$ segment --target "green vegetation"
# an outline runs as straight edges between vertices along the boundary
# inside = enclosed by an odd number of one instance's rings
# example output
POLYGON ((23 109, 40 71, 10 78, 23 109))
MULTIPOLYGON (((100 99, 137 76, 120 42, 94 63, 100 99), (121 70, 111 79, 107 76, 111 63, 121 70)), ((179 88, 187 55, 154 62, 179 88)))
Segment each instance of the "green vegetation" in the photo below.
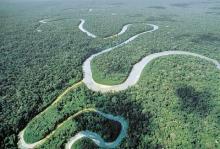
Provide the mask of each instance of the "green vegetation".
MULTIPOLYGON (((220 96, 219 87, 220 83, 219 78, 219 72, 214 65, 203 60, 186 56, 171 56, 155 60, 146 67, 138 84, 130 89, 126 91, 114 94, 102 94, 89 91, 86 87, 82 86, 68 94, 59 102, 63 105, 62 111, 71 111, 76 105, 83 108, 91 107, 95 107, 104 112, 122 116, 129 122, 128 135, 119 148, 132 148, 137 147, 141 148, 145 147, 154 148, 160 147, 175 148, 178 146, 185 146, 188 148, 202 147, 207 148, 219 148, 218 144, 220 131, 218 118, 220 109, 219 110, 220 96), (84 95, 84 102, 79 101, 82 97, 78 94, 84 95)), ((94 130, 107 140, 113 136, 118 136, 110 134, 115 131, 115 124, 110 122, 106 123, 100 122, 101 118, 89 113, 68 121, 58 129, 53 136, 39 148, 62 147, 70 137, 74 136, 78 132, 82 130, 94 130), (107 124, 109 129, 105 129, 107 124)), ((31 125, 37 128, 43 128, 47 125, 37 127, 41 125, 41 117, 38 117, 35 122, 30 124, 27 130, 31 128, 31 125)), ((75 146, 82 146, 86 148, 93 144, 91 141, 79 141, 75 146)), ((62 118, 63 113, 47 112, 46 120, 55 115, 62 118)), ((33 129, 32 134, 37 134, 38 130, 33 129)), ((67 117, 75 112, 65 115, 67 117)), ((55 109, 53 106, 49 109, 55 109)), ((48 125, 47 127, 52 127, 52 125, 48 125)))
MULTIPOLYGON (((16 15, 24 6, 11 6, 10 11, 3 9, 4 5, 0 5, 3 12, 7 12, 6 16, 1 17, 1 46, 0 63, 1 71, 0 84, 1 88, 0 92, 1 98, 1 119, 4 119, 0 126, 1 142, 7 135, 10 139, 5 139, 5 143, 0 143, 10 147, 13 143, 16 147, 17 136, 18 132, 25 127, 27 123, 54 100, 65 88, 82 79, 82 64, 90 55, 106 48, 114 46, 143 30, 142 28, 131 28, 129 32, 120 37, 107 40, 99 39, 92 40, 79 30, 77 26, 80 20, 76 17, 80 11, 69 19, 57 19, 60 18, 66 18, 69 14, 63 17, 53 17, 53 19, 46 24, 41 24, 40 28, 43 32, 39 33, 34 29, 41 23, 37 22, 46 16, 40 16, 36 13, 34 13, 30 16, 28 15, 29 11, 37 11, 36 9, 25 11, 18 18, 16 15), (7 15, 11 15, 15 17, 7 19, 7 15)), ((49 10, 46 9, 48 5, 42 7, 43 13, 48 14, 47 18, 51 15, 49 10)), ((93 23, 88 20, 88 25, 93 23)), ((117 31, 121 30, 120 25, 117 31)))
MULTIPOLYGON (((81 131, 89 129, 90 131, 95 132, 101 136, 107 141, 114 141, 117 137, 120 132, 120 124, 116 122, 108 120, 94 113, 85 113, 87 114, 83 114, 78 117, 74 118, 70 120, 65 121, 61 127, 42 145, 38 148, 64 148, 65 143, 72 137, 77 133, 81 131)), ((78 143, 82 145, 84 144, 78 143)), ((77 143, 76 146, 78 146, 77 143)))
POLYGON ((144 138, 145 141, 160 144, 166 148, 175 148, 178 146, 183 146, 187 148, 218 148, 219 146, 218 142, 219 132, 219 123, 218 119, 219 115, 219 104, 220 100, 219 91, 219 71, 212 65, 201 60, 182 56, 181 57, 174 56, 167 58, 162 58, 153 62, 150 66, 146 68, 142 76, 143 76, 137 88, 139 98, 136 100, 143 100, 144 109, 152 113, 154 118, 152 118, 150 128, 153 132, 149 133, 152 135, 146 135, 144 138))
MULTIPOLYGON (((112 52, 103 54, 97 57, 93 63, 92 64, 92 70, 94 75, 93 76, 94 80, 98 82, 103 83, 103 79, 108 78, 104 83, 105 84, 109 84, 109 85, 122 83, 127 77, 129 72, 128 69, 132 69, 131 68, 134 64, 130 58, 128 57, 124 57, 124 55, 129 55, 132 53, 138 52, 140 50, 141 46, 139 46, 140 42, 138 42, 138 41, 142 39, 143 41, 143 37, 139 37, 137 40, 138 43, 134 42, 136 41, 130 43, 130 44, 117 48, 116 47, 117 51, 121 51, 123 52, 122 54, 121 52, 119 56, 116 52, 112 55, 111 56, 112 52), (122 50, 127 48, 130 48, 130 50, 125 53, 122 50), (116 73, 116 75, 112 77, 111 75, 113 74, 116 73), (111 58, 114 57, 110 62, 109 59, 110 58, 111 58), (135 47, 135 49, 131 49, 131 47, 135 47), (118 63, 120 65, 117 65, 117 61, 118 63), (101 60, 99 59, 100 57, 101 59, 101 60), (104 68, 108 67, 107 68, 107 69, 104 68)), ((141 32, 145 31, 144 28, 146 28, 144 24, 139 25, 135 25, 131 27, 137 27, 137 29, 141 26, 143 31, 141 32)), ((136 53, 138 54, 132 56, 133 59, 137 59, 139 55, 143 55, 145 53, 136 53)), ((147 27, 148 30, 152 29, 148 27, 147 27)), ((140 33, 138 32, 137 32, 135 33, 140 33)))
POLYGON ((90 149, 94 149, 98 148, 91 140, 87 139, 82 139, 78 141, 72 146, 72 149, 80 149, 85 148, 90 149))
MULTIPOLYGON (((119 84, 124 81, 130 72, 134 64, 136 64, 139 60, 148 55, 157 52, 173 50, 189 51, 202 54, 203 55, 220 61, 220 57, 219 46, 220 42, 219 38, 220 34, 216 32, 216 29, 220 27, 213 23, 211 28, 208 29, 207 33, 203 33, 203 25, 209 24, 205 22, 202 26, 197 25, 197 28, 195 28, 191 25, 192 21, 188 18, 184 18, 185 24, 182 24, 182 22, 176 21, 175 24, 179 24, 183 28, 176 27, 171 24, 172 21, 166 23, 168 27, 162 27, 157 31, 151 34, 146 34, 140 37, 136 40, 124 46, 103 54, 95 58, 92 63, 92 68, 94 80, 99 83, 104 84, 119 84)), ((195 23, 199 23, 198 20, 194 19, 195 23)), ((208 19, 209 18, 204 18, 204 21, 208 19)), ((162 22, 164 20, 159 20, 162 22)))
MULTIPOLYGON (((92 92, 83 85, 70 92, 57 103, 49 108, 46 112, 36 117, 35 116, 48 107, 66 88, 83 79, 82 64, 89 56, 102 50, 117 45, 135 34, 152 29, 145 24, 150 23, 158 25, 160 29, 156 32, 143 35, 127 45, 101 55, 94 59, 92 63, 92 69, 95 81, 104 84, 119 84, 125 80, 134 64, 147 55, 157 52, 171 50, 191 51, 220 61, 220 35, 219 31, 220 5, 217 1, 200 1, 192 2, 188 0, 181 3, 177 0, 166 2, 162 0, 150 2, 146 1, 120 0, 116 1, 86 0, 82 1, 34 0, 30 1, 26 0, 11 1, 1 0, 0 5, 0 131, 0 148, 17 148, 18 133, 27 126, 25 133, 25 140, 30 143, 40 140, 55 130, 54 134, 38 148, 63 148, 68 139, 80 131, 88 129, 99 134, 107 141, 113 141, 118 134, 119 127, 118 123, 105 119, 93 113, 86 113, 71 119, 69 117, 86 108, 96 108, 101 111, 124 117, 129 122, 128 135, 118 148, 220 148, 220 135, 220 107, 220 74, 214 65, 203 60, 185 56, 174 56, 157 59, 145 68, 140 81, 137 85, 123 92, 112 94, 104 94, 92 92), (80 18, 87 20, 84 27, 99 37, 95 39, 88 37, 78 29, 80 18), (105 40, 102 38, 118 33, 124 25, 129 23, 134 24, 121 36, 105 40), (38 21, 49 18, 48 23, 43 24, 38 21), (56 129, 60 122, 64 124, 56 129), (37 33, 37 28, 43 31, 37 33)), ((73 148, 95 148, 95 144, 90 140, 84 139, 77 142, 73 148)))

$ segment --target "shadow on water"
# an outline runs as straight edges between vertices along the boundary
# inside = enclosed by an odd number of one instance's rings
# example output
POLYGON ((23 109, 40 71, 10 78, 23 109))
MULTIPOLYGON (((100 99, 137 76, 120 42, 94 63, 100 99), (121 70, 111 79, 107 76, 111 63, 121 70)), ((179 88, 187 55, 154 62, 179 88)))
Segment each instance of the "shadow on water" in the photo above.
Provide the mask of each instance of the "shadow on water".
POLYGON ((210 110, 210 106, 209 101, 211 95, 210 94, 208 91, 196 91, 196 89, 194 87, 190 86, 183 84, 185 85, 181 85, 176 89, 176 93, 179 98, 180 104, 180 109, 188 113, 194 113, 204 117, 208 115, 210 110))

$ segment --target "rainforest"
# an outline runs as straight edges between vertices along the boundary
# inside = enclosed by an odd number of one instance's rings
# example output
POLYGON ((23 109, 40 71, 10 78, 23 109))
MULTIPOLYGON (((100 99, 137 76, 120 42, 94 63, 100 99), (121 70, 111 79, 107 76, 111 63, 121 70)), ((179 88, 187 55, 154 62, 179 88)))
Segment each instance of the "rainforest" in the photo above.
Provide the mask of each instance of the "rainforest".
POLYGON ((0 149, 30 149, 34 148, 45 149, 92 149, 99 148, 138 149, 147 148, 152 149, 175 148, 183 148, 220 149, 220 143, 220 0, 215 0, 65 0, 0 0, 0 149))

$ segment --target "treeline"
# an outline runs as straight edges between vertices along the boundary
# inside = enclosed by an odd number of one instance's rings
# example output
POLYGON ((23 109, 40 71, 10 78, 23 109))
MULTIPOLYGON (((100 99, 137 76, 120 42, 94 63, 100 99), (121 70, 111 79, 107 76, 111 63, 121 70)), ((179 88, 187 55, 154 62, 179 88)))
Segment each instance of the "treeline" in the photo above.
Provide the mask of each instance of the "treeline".
MULTIPOLYGON (((70 13, 70 17, 76 18, 71 21, 65 22, 60 26, 46 24, 42 27, 43 31, 39 33, 35 31, 40 19, 53 17, 54 13, 60 14, 60 12, 47 9, 46 13, 42 10, 41 16, 39 16, 39 10, 42 6, 47 7, 52 4, 40 5, 33 10, 33 5, 28 5, 22 6, 25 3, 20 3, 21 9, 14 9, 15 5, 10 5, 10 8, 0 4, 1 11, 0 16, 0 121, 0 148, 16 148, 18 139, 17 135, 27 124, 38 113, 48 106, 63 90, 72 84, 82 79, 82 64, 90 55, 106 48, 111 47, 123 41, 140 30, 130 30, 121 37, 105 41, 101 39, 91 39, 77 29, 79 16, 84 16, 81 11, 74 13, 70 13)), ((77 103, 72 101, 72 95, 68 98, 68 102, 61 103, 50 113, 55 115, 50 118, 51 114, 45 114, 49 120, 39 122, 38 120, 32 122, 34 130, 37 125, 38 134, 31 134, 35 140, 43 137, 67 117, 83 108, 90 107, 97 107, 102 111, 124 116, 129 122, 129 128, 128 141, 124 141, 121 147, 141 147, 145 146, 154 147, 175 146, 187 145, 195 147, 206 146, 212 148, 218 148, 215 138, 219 138, 218 108, 215 106, 219 104, 219 83, 218 72, 212 72, 216 68, 211 66, 206 72, 197 62, 188 64, 181 71, 175 70, 177 67, 166 61, 166 65, 158 65, 152 66, 150 70, 143 74, 150 77, 144 77, 138 88, 130 90, 115 97, 112 95, 103 95, 84 90, 79 93, 74 92, 74 100, 81 98, 77 103), (183 79, 187 85, 174 88, 170 84, 176 82, 183 83, 183 79), (200 92, 206 98, 202 98, 202 104, 200 104, 200 92), (192 67, 198 68, 196 73, 194 69, 188 69, 192 67), (152 72, 153 67, 159 69, 152 72), (205 102, 210 102, 207 107, 205 102), (166 66, 172 65, 172 69, 166 66), (184 97, 185 93, 189 99, 184 97), (203 122, 210 124, 206 126, 203 122), (193 83, 188 83, 194 79, 193 83), (180 107, 174 103, 179 103, 180 107), (199 111, 204 108, 203 112, 199 111)), ((220 60, 219 46, 219 39, 216 33, 219 27, 217 19, 193 16, 180 18, 176 21, 168 20, 155 17, 152 21, 155 21, 157 25, 161 26, 160 31, 152 34, 147 34, 128 45, 111 52, 103 55, 93 62, 101 73, 95 79, 101 78, 104 83, 108 80, 112 80, 116 83, 125 79, 131 67, 142 57, 150 53, 168 50, 187 50, 203 54, 215 59, 220 60), (201 41, 207 41, 208 45, 201 44, 201 41), (204 34, 204 26, 206 31, 210 32, 208 35, 204 34), (211 21, 214 24, 209 28, 211 21), (196 23, 196 27, 191 25, 196 23), (117 80, 115 76, 119 76, 117 80)), ((89 20, 86 24, 89 30, 93 31, 92 28, 103 33, 99 35, 103 37, 119 31, 123 24, 136 22, 143 22, 147 20, 143 15, 133 15, 136 17, 122 19, 121 23, 113 22, 115 18, 110 21, 118 25, 112 26, 107 23, 101 29, 92 22, 98 20, 97 15, 95 19, 89 20)), ((72 121, 67 126, 56 133, 60 133, 68 138, 78 131, 72 121)), ((63 145, 66 140, 61 137, 50 138, 60 145, 63 145)), ((181 64, 180 69, 186 61, 181 58, 181 64)), ((119 15, 117 21, 125 16, 119 15)), ((58 10, 57 4, 53 10, 58 10)), ((140 12, 146 14, 146 9, 140 12)), ((99 19, 104 20, 109 17, 99 19)), ((203 60, 198 62, 202 64, 203 60)), ((128 12, 132 14, 135 12, 128 12)))
MULTIPOLYGON (((72 137, 77 133, 84 130, 88 130, 99 134, 102 138, 108 142, 114 141, 118 136, 120 132, 121 128, 120 123, 106 119, 101 116, 94 113, 86 113, 78 116, 67 121, 64 120, 82 109, 89 108, 95 108, 105 113, 123 117, 129 124, 128 130, 128 134, 123 141, 121 148, 132 148, 138 146, 141 140, 141 134, 147 133, 150 116, 150 113, 143 113, 143 109, 138 102, 132 99, 130 93, 123 92, 116 94, 110 94, 104 95, 90 91, 84 86, 82 86, 70 93, 61 100, 58 104, 63 106, 54 106, 49 109, 46 114, 39 117, 32 122, 31 122, 26 131, 25 136, 25 140, 29 140, 29 142, 33 142, 37 140, 31 140, 30 137, 37 136, 39 141, 40 137, 39 133, 43 135, 40 136, 45 136, 55 129, 55 125, 62 123, 64 124, 56 130, 55 134, 50 137, 40 148, 63 148, 68 139, 72 137), (64 117, 58 120, 56 117, 64 117), (44 133, 41 131, 45 131, 44 133)), ((81 145, 85 146, 87 148, 92 144, 86 144, 80 141, 76 146, 81 145)))
MULTIPOLYGON (((184 51, 188 51, 200 54, 220 61, 219 44, 219 34, 214 30, 218 30, 218 26, 214 23, 212 27, 208 28, 209 24, 206 20, 213 19, 204 17, 202 21, 197 20, 196 14, 191 16, 182 16, 183 18, 177 16, 174 18, 184 19, 185 23, 182 23, 182 21, 162 20, 156 18, 153 23, 159 26, 159 30, 155 31, 155 32, 143 35, 136 40, 124 46, 103 54, 97 57, 93 60, 92 65, 93 76, 96 81, 103 84, 118 84, 124 81, 128 75, 132 68, 134 64, 144 57, 150 54, 163 51, 177 50, 184 51), (207 26, 207 30, 204 34, 204 26, 207 26), (193 22, 194 23, 197 24, 196 27, 192 27, 193 22), (163 25, 166 24, 166 26, 163 25)), ((161 17, 165 17, 166 15, 162 15, 161 17)), ((167 15, 169 17, 172 17, 172 15, 167 15)))
MULTIPOLYGON (((0 93, 1 99, 1 119, 4 119, 0 128, 2 144, 6 147, 12 142, 7 139, 3 140, 7 136, 13 135, 13 139, 17 134, 35 115, 41 111, 48 105, 67 87, 77 82, 82 79, 82 63, 92 54, 102 50, 102 47, 107 47, 109 44, 98 39, 96 41, 92 40, 79 31, 76 27, 72 32, 48 32, 46 30, 40 34, 33 30, 33 26, 29 25, 25 23, 21 25, 19 29, 15 26, 10 26, 9 30, 4 30, 4 39, 0 54, 1 58, 1 72, 0 83, 1 89, 0 93), (13 34, 9 32, 14 29, 13 34), (26 30, 22 28, 26 26, 26 30)), ((12 143, 15 145, 17 140, 12 143)))
POLYGON ((35 30, 39 23, 40 18, 34 14, 31 16, 25 15, 23 16, 7 18, 3 17, 1 22, 3 27, 1 28, 0 67, 1 74, 0 81, 1 114, 0 118, 4 120, 0 125, 0 137, 2 148, 9 148, 17 146, 17 135, 35 115, 44 109, 66 88, 82 79, 82 63, 91 55, 109 47, 111 47, 129 38, 130 36, 135 34, 132 30, 128 33, 120 37, 107 40, 104 40, 100 38, 94 40, 88 37, 77 28, 79 21, 78 19, 69 20, 58 25, 68 26, 67 28, 54 25, 50 22, 41 26, 42 31, 40 34, 35 30), (72 22, 72 26, 68 24, 72 22))
MULTIPOLYGON (((101 111, 124 117, 128 122, 129 126, 127 136, 118 148, 175 148, 179 146, 185 146, 188 148, 200 147, 211 148, 218 148, 218 144, 214 140, 220 136, 218 120, 218 107, 220 95, 218 91, 219 87, 218 75, 219 71, 212 64, 200 59, 184 56, 172 56, 156 60, 146 67, 139 83, 135 86, 123 92, 112 94, 102 94, 93 92, 82 86, 64 97, 61 102, 63 106, 62 112, 58 114, 51 112, 48 113, 48 118, 53 115, 62 116, 65 112, 69 111, 77 106, 83 108, 95 107, 101 111)), ((60 128, 56 130, 56 133, 46 142, 40 147, 44 148, 57 147, 63 147, 70 137, 72 137, 81 130, 91 130, 98 133, 107 140, 112 132, 112 127, 105 129, 106 124, 109 126, 116 126, 110 122, 104 123, 96 123, 103 118, 88 113, 68 121, 60 128)), ((91 141, 85 140, 81 140, 75 145, 87 148, 94 145, 91 141)), ((40 125, 41 118, 40 117, 35 125, 40 125)), ((73 113, 68 113, 67 117, 75 113, 73 109, 73 113)))
POLYGON ((111 35, 115 35, 121 31, 124 25, 131 24, 133 25, 131 26, 130 26, 125 34, 131 33, 130 34, 142 32, 148 30, 152 28, 146 24, 150 22, 144 19, 146 18, 142 16, 142 17, 133 18, 129 16, 126 15, 122 17, 117 15, 105 14, 107 15, 99 15, 99 19, 96 19, 97 16, 95 15, 90 15, 85 18, 86 19, 86 23, 84 25, 85 28, 99 37, 103 38, 113 36, 111 35), (105 18, 107 17, 108 19, 105 18))

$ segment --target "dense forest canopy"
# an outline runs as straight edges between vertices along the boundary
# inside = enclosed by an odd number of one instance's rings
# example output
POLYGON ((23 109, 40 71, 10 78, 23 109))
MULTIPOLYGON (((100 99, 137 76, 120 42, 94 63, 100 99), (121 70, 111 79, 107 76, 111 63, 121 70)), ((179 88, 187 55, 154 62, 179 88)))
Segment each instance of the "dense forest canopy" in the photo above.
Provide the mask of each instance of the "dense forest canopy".
MULTIPOLYGON (((151 54, 168 50, 194 52, 216 60, 220 63, 220 2, 215 0, 123 0, 17 0, 0 0, 0 7, 0 134, 0 148, 18 148, 18 134, 25 128, 24 138, 29 143, 33 143, 47 136, 51 131, 56 132, 38 148, 64 148, 67 141, 77 133, 83 130, 90 130, 95 132, 107 141, 114 141, 120 133, 121 126, 118 122, 107 119, 95 113, 87 113, 68 119, 72 115, 86 108, 95 108, 104 112, 123 117, 129 124, 127 135, 117 148, 177 148, 181 147, 192 148, 220 148, 220 72, 213 64, 205 60, 189 56, 172 56, 156 59, 145 67, 137 84, 122 92, 104 94, 89 90, 83 83, 67 93, 55 104, 51 105, 65 90, 83 79, 83 72, 82 68, 83 62, 93 54, 117 45, 141 32, 152 30, 148 24, 154 24, 160 27, 157 31, 140 36, 132 42, 96 57, 91 64, 94 80, 102 84, 112 85, 122 83, 128 76, 134 64, 144 57, 151 54), (79 29, 80 19, 86 19, 84 27, 98 37, 92 38, 88 36, 79 29), (105 39, 103 38, 118 34, 126 24, 132 24, 123 35, 105 39), (39 114, 47 108, 45 113, 39 114), (56 128, 61 122, 62 126, 56 128)), ((74 144, 73 148, 99 148, 90 139, 81 139, 74 144)))

